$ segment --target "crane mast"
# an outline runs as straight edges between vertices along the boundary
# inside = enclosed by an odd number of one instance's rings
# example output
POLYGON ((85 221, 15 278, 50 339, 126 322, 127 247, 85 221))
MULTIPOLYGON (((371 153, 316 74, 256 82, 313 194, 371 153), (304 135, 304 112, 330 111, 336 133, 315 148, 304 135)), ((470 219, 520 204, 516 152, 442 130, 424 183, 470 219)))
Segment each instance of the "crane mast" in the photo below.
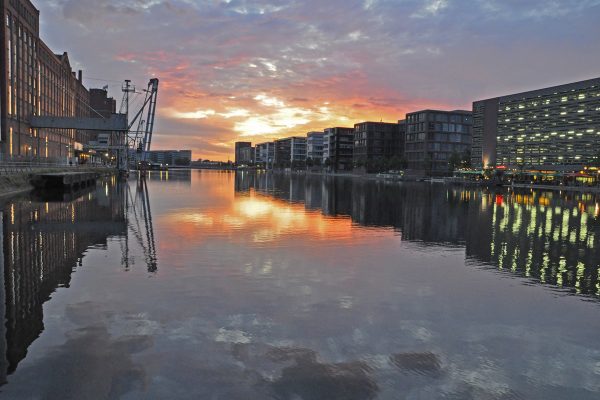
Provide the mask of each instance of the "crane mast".
MULTIPOLYGON (((129 122, 128 141, 128 149, 129 160, 127 161, 128 167, 137 167, 140 161, 147 161, 149 157, 149 153, 152 141, 158 93, 159 79, 153 77, 149 82, 146 90, 144 90, 145 94, 144 101, 138 111, 129 122), (136 131, 130 129, 138 122, 136 131), (146 112, 146 120, 141 119, 146 112)), ((129 102, 129 96, 127 95, 124 101, 129 102)), ((130 106, 126 103, 125 107, 128 111, 130 106)))

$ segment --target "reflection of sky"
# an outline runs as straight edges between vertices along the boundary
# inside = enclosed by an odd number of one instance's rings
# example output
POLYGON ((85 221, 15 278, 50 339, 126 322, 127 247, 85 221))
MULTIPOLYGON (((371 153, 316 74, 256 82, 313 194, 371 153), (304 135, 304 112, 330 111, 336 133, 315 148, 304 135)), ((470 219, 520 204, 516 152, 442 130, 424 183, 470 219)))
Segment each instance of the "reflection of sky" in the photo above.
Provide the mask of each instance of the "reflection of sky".
POLYGON ((64 386, 65 398, 80 398, 94 388, 95 393, 127 394, 124 398, 313 399, 366 399, 429 398, 492 399, 515 398, 531 399, 594 398, 600 393, 600 352, 598 304, 555 293, 542 286, 527 286, 507 277, 465 265, 465 249, 406 242, 391 229, 365 228, 351 224, 350 218, 329 218, 303 207, 253 193, 235 196, 231 174, 193 172, 191 186, 176 191, 163 182, 149 182, 159 264, 156 274, 147 273, 140 250, 132 243, 130 256, 137 260, 126 273, 121 266, 122 240, 110 240, 107 250, 90 250, 73 276, 71 288, 58 290, 45 307, 45 333, 29 348, 29 355, 6 387, 8 398, 26 398, 25 393, 55 393, 58 376, 52 371, 64 371, 64 378, 76 378, 77 383, 64 386), (112 368, 112 357, 119 362, 118 368, 112 368), (86 368, 76 369, 77 362, 85 363, 86 368))
POLYGON ((259 142, 276 137, 296 135, 333 126, 351 126, 360 120, 397 121, 407 112, 427 108, 470 108, 471 101, 595 77, 600 58, 597 48, 599 4, 597 0, 472 0, 230 0, 32 0, 40 10, 42 37, 57 54, 67 50, 74 68, 83 68, 86 86, 101 87, 108 83, 111 96, 121 99, 121 81, 129 78, 141 88, 153 76, 161 78, 157 122, 152 144, 159 148, 192 148, 195 158, 233 159, 233 141, 243 139, 259 142))

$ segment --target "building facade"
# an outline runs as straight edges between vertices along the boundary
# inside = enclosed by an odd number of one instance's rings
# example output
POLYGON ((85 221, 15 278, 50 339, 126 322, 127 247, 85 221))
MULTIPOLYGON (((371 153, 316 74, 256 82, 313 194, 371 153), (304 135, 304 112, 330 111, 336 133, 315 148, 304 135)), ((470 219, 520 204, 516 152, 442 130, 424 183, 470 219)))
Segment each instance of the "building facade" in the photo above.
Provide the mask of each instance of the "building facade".
POLYGON ((472 163, 474 168, 499 167, 513 169, 531 168, 543 170, 561 170, 578 171, 590 165, 597 164, 600 160, 600 78, 588 80, 485 100, 473 102, 473 138, 472 163))
POLYGON ((353 154, 354 128, 343 127, 326 128, 325 130, 323 146, 323 164, 327 166, 333 171, 347 171, 353 169, 353 154))
POLYGON ((252 146, 251 142, 235 142, 235 163, 238 164, 241 162, 242 158, 241 150, 244 148, 251 148, 252 146))
POLYGON ((83 144, 90 139, 90 133, 86 131, 77 131, 73 129, 35 129, 30 127, 30 117, 39 115, 67 117, 86 117, 90 116, 89 93, 83 85, 81 70, 77 75, 72 71, 67 53, 57 54, 51 51, 39 37, 39 12, 29 0, 6 0, 1 3, 3 19, 2 40, 5 49, 0 56, 0 88, 1 96, 0 100, 2 121, 0 125, 0 153, 3 159, 25 159, 68 160, 78 155, 83 149, 83 144))
POLYGON ((148 152, 148 158, 150 162, 166 165, 189 165, 191 161, 192 155, 192 150, 152 150, 148 152))
POLYGON ((364 167, 368 172, 372 172, 377 169, 376 164, 394 157, 401 157, 403 153, 404 141, 404 124, 379 122, 362 122, 354 126, 354 136, 353 159, 354 166, 361 168, 364 167))
POLYGON ((291 164, 291 146, 292 138, 282 138, 274 141, 274 165, 278 167, 289 167, 291 164))
POLYGON ((240 151, 240 156, 239 163, 236 164, 238 165, 249 165, 254 164, 255 160, 255 148, 251 146, 252 147, 243 147, 240 151))
POLYGON ((449 163, 452 155, 463 156, 470 151, 472 140, 472 115, 471 111, 458 110, 454 111, 424 110, 406 114, 406 133, 405 156, 409 169, 428 171, 432 173, 445 173, 449 171, 449 163))
POLYGON ((263 142, 265 143, 260 143, 256 145, 255 150, 255 162, 258 164, 267 168, 271 168, 273 164, 274 160, 274 147, 275 147, 273 142, 263 142))
POLYGON ((306 156, 307 160, 310 159, 314 162, 321 163, 323 158, 323 154, 324 132, 308 132, 306 140, 306 156))
MULTIPOLYGON (((116 101, 113 97, 108 97, 108 93, 106 89, 89 89, 90 105, 93 110, 90 114, 90 117, 105 118, 109 118, 112 114, 116 113, 116 101)), ((101 131, 93 134, 89 144, 95 148, 101 148, 103 147, 107 149, 111 146, 120 145, 120 140, 122 140, 122 135, 117 135, 109 131, 101 131)))
POLYGON ((304 163, 306 160, 306 153, 307 141, 306 137, 289 137, 274 141, 274 165, 281 168, 291 167, 293 163, 297 165, 299 163, 304 163))
POLYGON ((290 158, 291 162, 296 163, 302 163, 306 161, 307 155, 307 137, 291 137, 290 158))

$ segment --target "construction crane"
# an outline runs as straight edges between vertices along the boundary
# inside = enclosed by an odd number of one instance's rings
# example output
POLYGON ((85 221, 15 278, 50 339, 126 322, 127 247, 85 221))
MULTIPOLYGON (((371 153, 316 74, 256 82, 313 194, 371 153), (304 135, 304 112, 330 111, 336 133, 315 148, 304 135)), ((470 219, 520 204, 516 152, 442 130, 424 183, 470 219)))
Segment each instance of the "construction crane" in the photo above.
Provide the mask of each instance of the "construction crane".
MULTIPOLYGON (((157 102, 159 81, 156 77, 149 80, 147 90, 144 90, 145 96, 142 106, 129 123, 128 144, 129 149, 136 151, 128 151, 129 156, 136 155, 129 160, 129 166, 137 165, 138 161, 147 161, 151 146, 152 140, 157 102), (138 124, 137 129, 133 131, 131 129, 135 124, 137 120, 138 124), (146 118, 144 121, 141 117, 146 113, 146 118)), ((126 110, 129 109, 129 94, 131 91, 131 86, 126 83, 123 90, 125 95, 126 110)))
POLYGON ((137 93, 130 80, 126 80, 122 88, 124 94, 121 106, 120 113, 110 115, 106 117, 94 109, 90 108, 98 116, 90 117, 59 117, 44 115, 30 116, 30 127, 39 129, 43 128, 50 129, 71 129, 104 132, 109 132, 116 135, 116 143, 108 144, 86 144, 87 148, 99 151, 113 151, 117 152, 118 167, 120 171, 126 172, 130 166, 137 165, 137 161, 147 161, 152 140, 157 102, 159 79, 151 78, 145 91, 144 101, 132 120, 129 120, 130 102, 130 93, 137 93), (138 129, 132 132, 132 128, 138 121, 138 129), (146 120, 141 119, 142 115, 146 115, 146 120), (139 150, 139 158, 135 151, 139 150))

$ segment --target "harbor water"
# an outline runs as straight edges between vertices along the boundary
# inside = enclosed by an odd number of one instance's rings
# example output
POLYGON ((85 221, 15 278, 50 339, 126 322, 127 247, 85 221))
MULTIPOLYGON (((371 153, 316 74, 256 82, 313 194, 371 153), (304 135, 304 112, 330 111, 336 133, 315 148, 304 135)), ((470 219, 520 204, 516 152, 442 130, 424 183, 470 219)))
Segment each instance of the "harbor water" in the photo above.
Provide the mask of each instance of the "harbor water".
POLYGON ((1 213, 0 310, 5 322, 0 328, 0 399, 272 399, 295 400, 431 399, 599 399, 600 390, 600 197, 591 194, 523 191, 513 192, 425 183, 383 182, 349 178, 262 173, 181 170, 150 173, 146 180, 101 180, 94 187, 67 194, 35 193, 4 201, 1 213))

